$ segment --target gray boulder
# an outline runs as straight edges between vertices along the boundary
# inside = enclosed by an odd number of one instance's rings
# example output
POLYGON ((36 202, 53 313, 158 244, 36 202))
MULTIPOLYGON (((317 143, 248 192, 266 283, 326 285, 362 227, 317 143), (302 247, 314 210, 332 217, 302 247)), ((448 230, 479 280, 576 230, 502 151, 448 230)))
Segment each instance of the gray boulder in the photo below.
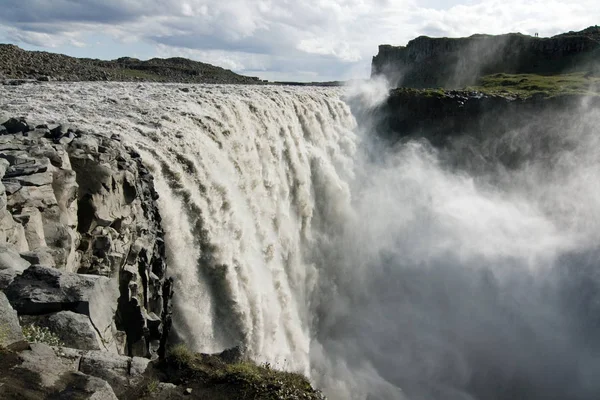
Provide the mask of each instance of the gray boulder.
POLYGON ((63 374, 72 371, 76 371, 76 368, 71 360, 62 358, 57 356, 53 348, 43 343, 30 343, 29 349, 21 352, 19 357, 24 361, 19 367, 39 374, 41 386, 48 387, 54 386, 60 379, 63 374))
POLYGON ((4 293, 0 292, 0 347, 7 346, 13 343, 24 340, 24 339, 16 311, 12 307, 9 302, 4 293))
POLYGON ((3 269, 5 270, 0 269, 0 290, 4 290, 12 283, 14 279, 20 272, 13 269, 3 269))
POLYGON ((72 372, 63 376, 62 380, 66 383, 66 387, 61 394, 65 396, 64 398, 70 398, 96 400, 118 400, 111 386, 105 381, 96 377, 87 375, 79 372, 72 372))
POLYGON ((53 314, 37 316, 23 316, 22 318, 24 323, 30 323, 47 328, 58 337, 66 347, 71 348, 85 350, 99 350, 103 348, 102 343, 98 334, 91 323, 89 317, 85 315, 75 313, 71 311, 63 311, 53 314))
POLYGON ((12 118, 9 119, 9 120, 3 123, 3 124, 6 129, 7 133, 11 134, 15 133, 26 132, 30 129, 26 122, 20 119, 12 118))
POLYGON ((20 253, 21 257, 28 262, 33 265, 42 265, 48 267, 55 267, 55 262, 52 250, 47 247, 39 247, 34 250, 27 252, 20 253))
POLYGON ((116 351, 113 335, 115 331, 113 318, 118 304, 119 291, 115 281, 105 277, 62 272, 55 269, 35 265, 28 268, 9 285, 5 292, 12 305, 20 314, 31 315, 37 315, 63 311, 70 311, 88 316, 92 324, 100 334, 102 342, 112 344, 110 349, 116 351))
POLYGON ((17 251, 13 248, 11 246, 0 244, 0 270, 10 269, 21 272, 30 266, 30 263, 23 259, 17 251))
POLYGON ((138 384, 143 378, 142 376, 146 370, 150 361, 149 359, 137 357, 132 358, 108 353, 100 351, 91 351, 83 354, 79 365, 79 370, 83 373, 98 377, 107 381, 112 387, 117 395, 122 394, 128 387, 138 384))

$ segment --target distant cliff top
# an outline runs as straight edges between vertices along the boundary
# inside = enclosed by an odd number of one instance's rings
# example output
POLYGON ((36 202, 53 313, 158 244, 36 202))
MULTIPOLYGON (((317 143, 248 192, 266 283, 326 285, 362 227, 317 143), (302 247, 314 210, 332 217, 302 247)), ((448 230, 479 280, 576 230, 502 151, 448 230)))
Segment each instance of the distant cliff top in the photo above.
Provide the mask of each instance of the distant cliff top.
POLYGON ((479 78, 486 75, 499 73, 518 74, 533 74, 550 75, 577 72, 588 72, 597 73, 600 69, 600 26, 593 26, 578 32, 569 32, 549 38, 544 38, 513 33, 495 36, 478 34, 463 38, 431 38, 423 35, 412 40, 405 46, 380 45, 378 54, 372 60, 372 76, 383 74, 393 85, 418 88, 442 87, 447 88, 458 88, 476 84, 479 78))
POLYGON ((167 82, 196 83, 236 83, 241 84, 262 83, 258 78, 243 76, 228 70, 208 64, 183 58, 170 58, 166 59, 156 58, 144 61, 129 57, 125 57, 110 61, 82 58, 77 58, 53 53, 23 50, 17 46, 9 44, 0 44, 0 79, 28 79, 70 81, 144 81, 167 82))

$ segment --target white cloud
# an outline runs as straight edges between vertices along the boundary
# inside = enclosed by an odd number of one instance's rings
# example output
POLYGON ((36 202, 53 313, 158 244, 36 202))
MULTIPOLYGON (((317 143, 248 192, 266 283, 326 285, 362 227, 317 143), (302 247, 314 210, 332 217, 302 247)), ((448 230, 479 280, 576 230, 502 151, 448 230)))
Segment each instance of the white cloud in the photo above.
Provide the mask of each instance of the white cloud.
POLYGON ((0 23, 8 33, 4 35, 8 40, 44 47, 55 47, 64 43, 74 44, 87 34, 104 34, 132 44, 136 42, 153 43, 157 46, 157 54, 185 55, 190 54, 195 58, 240 71, 254 70, 288 74, 307 70, 321 76, 347 77, 348 71, 366 71, 380 43, 402 44, 419 35, 456 37, 480 33, 503 33, 517 31, 545 36, 569 30, 579 30, 599 22, 600 12, 595 0, 570 1, 566 0, 531 1, 501 0, 339 0, 231 0, 227 1, 205 0, 90 0, 77 2, 62 0, 47 2, 36 0, 6 0, 0 23))

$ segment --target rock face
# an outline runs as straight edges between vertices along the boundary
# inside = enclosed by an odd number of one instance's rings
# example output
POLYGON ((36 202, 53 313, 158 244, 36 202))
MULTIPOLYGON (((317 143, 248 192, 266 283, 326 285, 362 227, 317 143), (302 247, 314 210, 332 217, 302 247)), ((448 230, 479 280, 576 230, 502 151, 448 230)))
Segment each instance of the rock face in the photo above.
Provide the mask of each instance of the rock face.
POLYGON ((562 72, 591 71, 600 72, 600 27, 594 26, 579 32, 571 32, 549 38, 540 38, 520 34, 492 35, 475 35, 465 38, 433 38, 422 36, 408 42, 407 46, 380 45, 378 54, 372 59, 372 76, 384 75, 392 85, 415 88, 459 88, 475 84, 480 76, 496 73, 520 73, 553 74, 562 72))
POLYGON ((536 157, 552 162, 553 158, 550 152, 554 149, 572 148, 576 136, 564 134, 570 131, 590 135, 597 131, 597 123, 594 117, 600 108, 600 96, 566 95, 551 97, 534 96, 526 98, 487 94, 469 91, 438 91, 400 88, 391 91, 388 99, 368 116, 374 123, 372 130, 379 133, 386 148, 407 140, 424 139, 441 153, 440 158, 447 152, 458 156, 453 158, 453 164, 478 163, 470 166, 471 174, 485 173, 486 168, 496 168, 499 162, 506 168, 518 167, 532 158, 532 152, 536 151, 536 157), (516 143, 527 143, 517 147, 516 143))
POLYGON ((73 346, 144 357, 156 357, 165 347, 170 325, 171 282, 167 279, 163 233, 152 178, 136 152, 122 144, 119 137, 83 133, 64 124, 40 123, 0 116, 0 179, 0 286, 18 313, 64 337, 66 344, 71 341, 64 326, 80 327, 86 338, 81 343, 73 339, 73 346))
POLYGON ((10 304, 4 293, 0 292, 0 347, 10 345, 16 342, 24 340, 20 325, 18 319, 17 313, 10 304))

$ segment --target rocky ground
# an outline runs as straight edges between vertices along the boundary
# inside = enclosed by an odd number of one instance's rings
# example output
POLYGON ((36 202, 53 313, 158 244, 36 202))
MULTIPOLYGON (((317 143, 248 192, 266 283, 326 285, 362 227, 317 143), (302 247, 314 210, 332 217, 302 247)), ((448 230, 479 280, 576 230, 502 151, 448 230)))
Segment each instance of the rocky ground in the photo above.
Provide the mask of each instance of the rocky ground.
POLYGON ((0 117, 0 309, 0 399, 128 399, 149 398, 172 399, 181 397, 221 399, 321 399, 321 395, 300 375, 279 372, 244 359, 242 352, 234 350, 215 356, 193 354, 180 345, 168 351, 167 344, 171 323, 172 280, 167 278, 163 234, 152 177, 135 151, 121 143, 119 135, 90 134, 54 121, 28 121, 18 118, 0 117))
POLYGON ((23 80, 58 81, 131 81, 197 83, 239 84, 257 84, 263 82, 257 78, 239 75, 231 71, 208 64, 181 58, 173 58, 165 59, 155 58, 145 61, 127 57, 109 61, 93 59, 77 58, 59 54, 23 50, 17 46, 8 44, 0 44, 0 81, 7 83, 18 83, 23 80))

